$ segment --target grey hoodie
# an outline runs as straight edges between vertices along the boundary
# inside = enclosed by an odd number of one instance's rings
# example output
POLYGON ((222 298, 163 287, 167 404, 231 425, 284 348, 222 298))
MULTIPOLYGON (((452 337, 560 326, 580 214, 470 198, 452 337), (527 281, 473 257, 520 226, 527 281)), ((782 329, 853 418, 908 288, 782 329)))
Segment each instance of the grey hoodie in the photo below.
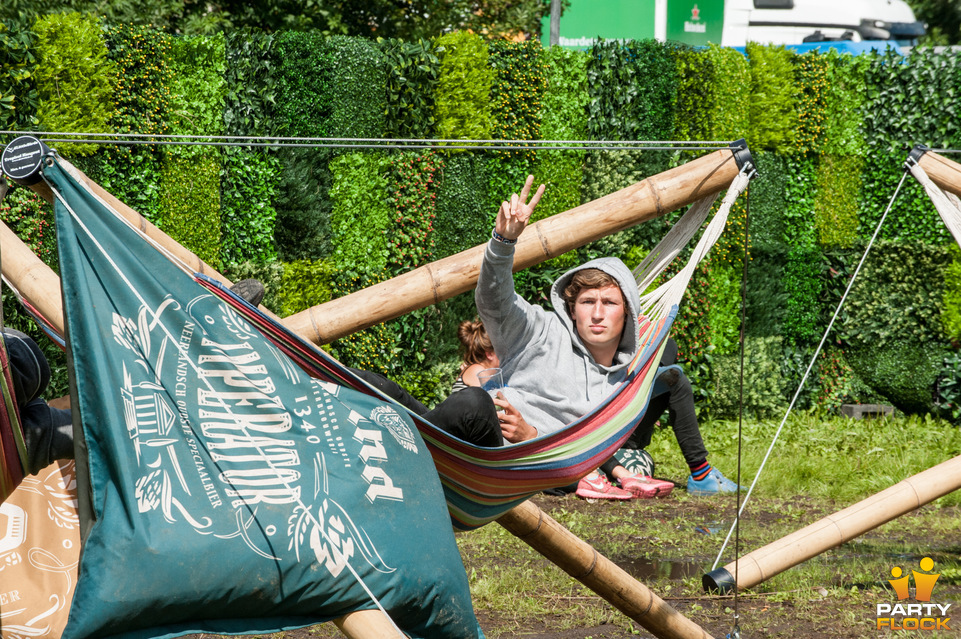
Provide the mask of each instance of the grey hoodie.
POLYGON ((638 317, 639 295, 632 272, 617 258, 602 258, 590 261, 569 271, 555 281, 551 290, 552 312, 531 304, 515 293, 512 273, 514 246, 491 240, 486 249, 475 294, 476 306, 501 364, 506 386, 504 396, 542 436, 555 432, 588 412, 609 396, 626 377, 626 368, 638 348, 638 317), (597 364, 578 335, 561 294, 575 272, 588 268, 597 268, 611 275, 618 283, 627 301, 625 327, 613 365, 609 367, 597 364))

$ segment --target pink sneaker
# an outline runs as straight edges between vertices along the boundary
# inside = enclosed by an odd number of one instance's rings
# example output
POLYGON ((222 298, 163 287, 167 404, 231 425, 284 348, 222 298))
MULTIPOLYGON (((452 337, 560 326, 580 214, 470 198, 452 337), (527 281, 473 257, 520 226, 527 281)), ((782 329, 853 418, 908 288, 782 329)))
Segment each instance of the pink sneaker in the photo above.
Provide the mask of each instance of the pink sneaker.
POLYGON ((601 474, 594 474, 596 475, 586 477, 579 480, 575 494, 580 497, 587 499, 597 499, 628 500, 634 497, 633 493, 627 490, 623 490, 611 484, 605 476, 601 474))
POLYGON ((668 496, 674 487, 673 482, 663 480, 655 479, 649 476, 639 474, 621 478, 617 481, 622 488, 629 491, 637 498, 645 498, 664 497, 668 496))

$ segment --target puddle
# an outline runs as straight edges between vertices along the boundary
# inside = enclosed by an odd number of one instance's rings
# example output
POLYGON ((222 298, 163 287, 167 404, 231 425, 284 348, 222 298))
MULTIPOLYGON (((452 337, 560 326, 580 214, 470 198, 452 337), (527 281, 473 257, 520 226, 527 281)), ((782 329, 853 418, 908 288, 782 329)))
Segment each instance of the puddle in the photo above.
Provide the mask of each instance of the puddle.
POLYGON ((620 561, 614 562, 633 577, 639 580, 659 578, 680 579, 691 577, 700 577, 704 574, 705 566, 699 562, 692 562, 644 559, 630 561, 620 561))

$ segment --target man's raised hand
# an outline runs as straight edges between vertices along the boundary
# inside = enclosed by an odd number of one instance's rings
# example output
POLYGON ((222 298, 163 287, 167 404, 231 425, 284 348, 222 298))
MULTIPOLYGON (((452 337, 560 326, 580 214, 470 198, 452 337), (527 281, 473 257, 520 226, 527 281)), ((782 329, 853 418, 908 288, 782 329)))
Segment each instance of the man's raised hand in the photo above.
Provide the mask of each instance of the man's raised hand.
POLYGON ((541 184, 528 203, 528 199, 534 179, 534 175, 528 175, 520 195, 513 193, 509 202, 503 201, 497 213, 495 225, 496 233, 509 240, 516 240, 526 227, 533 212, 545 190, 546 186, 541 184))

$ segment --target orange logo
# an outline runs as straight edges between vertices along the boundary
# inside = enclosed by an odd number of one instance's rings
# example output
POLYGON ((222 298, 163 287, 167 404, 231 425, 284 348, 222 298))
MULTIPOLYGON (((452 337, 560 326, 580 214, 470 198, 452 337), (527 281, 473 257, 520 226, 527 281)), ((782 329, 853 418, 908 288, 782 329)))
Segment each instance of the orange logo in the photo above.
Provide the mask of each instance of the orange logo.
MULTIPOLYGON (((919 563, 920 569, 926 572, 912 571, 915 583, 915 600, 929 602, 934 586, 940 576, 940 573, 928 574, 934 568, 934 561, 929 557, 924 557, 919 563)), ((902 576, 902 569, 896 566, 891 569, 891 575, 896 578, 888 581, 898 596, 899 601, 909 597, 909 575, 902 576)))
POLYGON ((892 567, 891 574, 894 579, 888 579, 900 602, 895 604, 882 603, 877 605, 877 616, 876 625, 877 629, 904 630, 950 630, 948 612, 952 604, 930 603, 932 592, 941 573, 932 573, 934 562, 930 557, 924 557, 919 563, 920 572, 914 569, 910 575, 905 575, 899 566, 892 567), (899 603, 910 597, 910 582, 913 576, 915 589, 914 598, 918 603, 899 603))

